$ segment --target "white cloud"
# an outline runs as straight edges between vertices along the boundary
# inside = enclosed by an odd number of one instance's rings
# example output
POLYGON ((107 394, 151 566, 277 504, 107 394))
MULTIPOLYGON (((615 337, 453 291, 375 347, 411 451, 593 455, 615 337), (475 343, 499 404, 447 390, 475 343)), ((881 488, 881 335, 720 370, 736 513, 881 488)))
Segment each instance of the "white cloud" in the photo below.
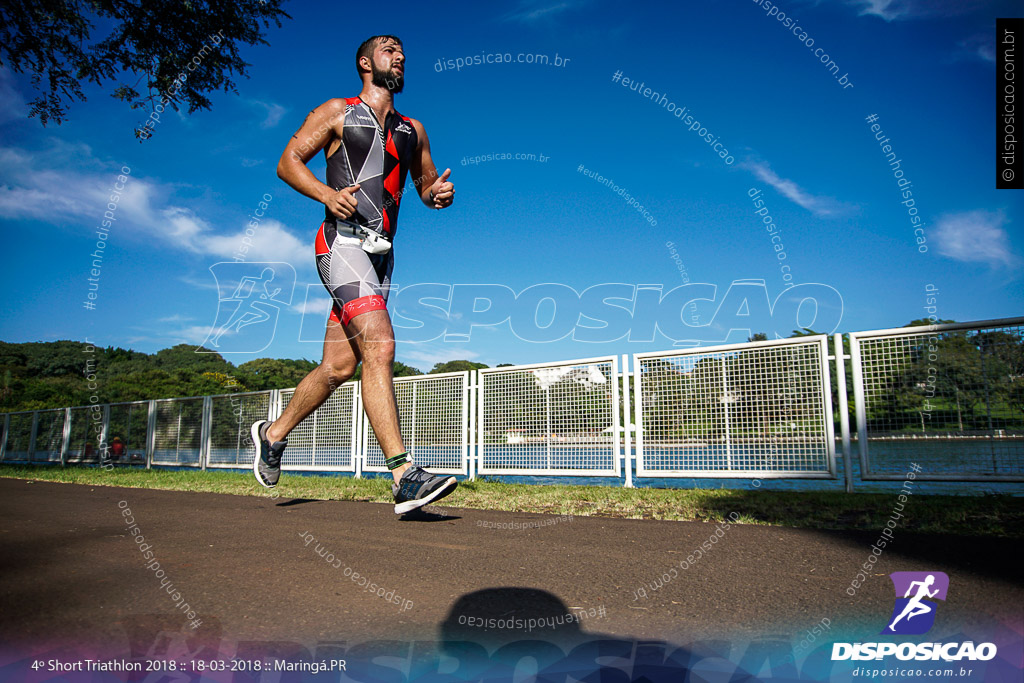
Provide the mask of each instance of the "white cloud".
POLYGON ((860 7, 859 15, 872 15, 880 17, 887 21, 891 21, 900 17, 909 11, 905 3, 898 0, 853 0, 852 5, 860 7))
POLYGON ((987 0, 845 0, 846 4, 859 8, 858 14, 862 16, 867 15, 879 17, 888 22, 896 20, 908 20, 930 18, 946 18, 962 15, 975 10, 981 10, 992 7, 993 3, 987 0))
MULTIPOLYGON (((142 343, 151 344, 163 348, 183 343, 199 346, 208 338, 212 330, 212 326, 206 326, 198 325, 180 328, 171 328, 164 330, 156 330, 151 323, 146 326, 128 326, 124 329, 143 332, 147 334, 137 334, 118 341, 117 343, 133 345, 142 343)), ((236 334, 237 330, 226 330, 224 335, 236 334)), ((167 319, 167 322, 178 322, 172 319, 167 319)), ((165 320, 161 319, 156 322, 165 322, 165 320)))
POLYGON ((99 225, 110 203, 117 204, 113 213, 115 229, 121 227, 150 236, 180 250, 221 259, 231 259, 244 245, 250 247, 243 257, 249 262, 262 261, 288 262, 297 268, 313 263, 311 245, 292 234, 281 222, 271 219, 261 221, 245 243, 248 221, 239 210, 237 223, 220 232, 194 210, 175 199, 176 187, 131 175, 120 193, 113 188, 121 171, 119 165, 100 163, 86 146, 54 142, 61 152, 32 154, 13 148, 0 148, 0 218, 37 220, 64 225, 70 217, 91 225, 99 225), (39 167, 39 159, 65 159, 73 157, 81 162, 57 169, 39 167), (96 169, 83 173, 81 167, 96 169))
POLYGON ((276 126, 287 112, 287 108, 272 102, 265 102, 258 100, 249 100, 249 104, 263 111, 265 115, 263 120, 259 124, 261 129, 268 129, 276 126))
POLYGON ((332 300, 327 294, 326 290, 321 288, 320 292, 323 296, 312 296, 307 300, 298 302, 292 306, 292 310, 303 315, 310 314, 327 316, 332 307, 332 300))
POLYGON ((190 317, 177 314, 173 315, 164 317, 157 320, 157 322, 167 323, 172 322, 188 322, 194 319, 190 317))
POLYGON ((0 217, 19 219, 50 219, 59 212, 67 215, 77 215, 76 207, 73 203, 69 203, 47 191, 32 188, 12 187, 5 184, 0 186, 0 217))
POLYGON ((976 34, 958 42, 954 58, 971 60, 978 59, 986 62, 995 63, 996 59, 996 51, 994 36, 982 34, 976 34))
MULTIPOLYGON (((213 330, 212 326, 205 326, 200 325, 188 327, 183 329, 170 331, 165 335, 168 339, 173 340, 177 343, 186 343, 200 345, 204 343, 208 338, 213 330)), ((236 330, 225 330, 224 334, 230 336, 236 333, 236 330)))
POLYGON ((793 181, 779 176, 765 163, 757 161, 746 161, 741 163, 741 167, 751 171, 758 179, 769 184, 784 196, 817 216, 829 216, 844 212, 848 209, 833 198, 812 195, 803 189, 793 181))
POLYGON ((196 289, 214 291, 219 293, 220 289, 214 277, 210 277, 202 278, 191 275, 185 275, 177 278, 182 282, 196 289))
POLYGON ((940 254, 959 261, 984 263, 993 267, 1003 266, 1012 267, 1016 265, 1017 257, 1013 254, 1004 225, 1009 221, 1002 211, 975 210, 974 211, 946 214, 937 219, 933 238, 940 254))
MULTIPOLYGON (((521 0, 517 8, 502 17, 508 21, 516 21, 524 23, 529 23, 547 19, 559 13, 574 7, 574 3, 568 2, 544 2, 544 0, 521 0)), ((584 3, 575 3, 576 6, 584 3)))
POLYGON ((196 240, 203 252, 208 254, 230 260, 245 245, 249 250, 242 255, 247 262, 258 262, 262 261, 287 262, 297 268, 304 264, 313 264, 313 252, 311 243, 299 240, 278 221, 273 219, 263 219, 256 228, 250 228, 255 234, 248 237, 250 244, 245 243, 247 224, 243 223, 236 233, 221 235, 205 235, 196 240))
POLYGON ((35 154, 6 147, 0 151, 0 217, 12 219, 36 219, 64 225, 70 216, 100 223, 109 203, 116 203, 114 214, 115 225, 130 223, 149 232, 164 233, 167 225, 159 217, 171 209, 169 217, 181 223, 175 230, 186 230, 187 210, 176 207, 157 207, 171 191, 169 187, 161 188, 141 178, 130 177, 123 190, 117 192, 113 187, 120 172, 119 167, 109 164, 94 173, 68 169, 95 165, 96 160, 90 156, 81 163, 68 164, 59 169, 39 168, 39 159, 62 158, 52 149, 35 154), (118 195, 116 200, 111 199, 112 194, 118 195))
POLYGON ((200 236, 209 231, 209 225, 204 221, 196 216, 189 208, 172 206, 165 209, 161 212, 164 219, 164 223, 167 234, 184 247, 194 251, 200 251, 198 240, 200 236))

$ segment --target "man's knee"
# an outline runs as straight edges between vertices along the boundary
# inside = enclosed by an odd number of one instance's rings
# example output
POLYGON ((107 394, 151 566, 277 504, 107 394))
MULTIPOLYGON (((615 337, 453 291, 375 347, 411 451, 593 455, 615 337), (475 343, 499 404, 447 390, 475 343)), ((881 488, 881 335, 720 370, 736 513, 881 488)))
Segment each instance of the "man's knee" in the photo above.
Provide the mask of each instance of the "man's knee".
POLYGON ((354 375, 356 368, 356 362, 354 358, 335 362, 329 361, 322 362, 318 369, 326 376, 333 389, 350 379, 354 375))

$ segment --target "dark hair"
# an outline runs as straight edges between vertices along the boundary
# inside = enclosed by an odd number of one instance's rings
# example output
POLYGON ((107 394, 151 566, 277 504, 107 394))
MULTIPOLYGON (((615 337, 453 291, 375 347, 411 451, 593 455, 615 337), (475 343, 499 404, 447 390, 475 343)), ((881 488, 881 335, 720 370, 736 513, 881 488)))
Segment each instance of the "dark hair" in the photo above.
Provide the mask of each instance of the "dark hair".
POLYGON ((384 34, 370 37, 361 44, 357 50, 356 56, 357 64, 357 73, 361 74, 363 73, 359 66, 359 60, 364 56, 371 59, 374 51, 378 43, 387 40, 391 40, 401 46, 402 42, 398 37, 393 35, 384 34))

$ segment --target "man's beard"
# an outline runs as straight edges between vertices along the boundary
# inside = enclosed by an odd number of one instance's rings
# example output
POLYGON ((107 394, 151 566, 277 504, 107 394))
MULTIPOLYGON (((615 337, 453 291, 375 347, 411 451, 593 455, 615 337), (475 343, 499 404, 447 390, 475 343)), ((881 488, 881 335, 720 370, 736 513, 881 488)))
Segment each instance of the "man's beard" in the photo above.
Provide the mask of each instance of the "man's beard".
POLYGON ((404 75, 378 69, 375 63, 372 66, 372 84, 376 86, 385 88, 393 93, 400 93, 404 85, 404 75))

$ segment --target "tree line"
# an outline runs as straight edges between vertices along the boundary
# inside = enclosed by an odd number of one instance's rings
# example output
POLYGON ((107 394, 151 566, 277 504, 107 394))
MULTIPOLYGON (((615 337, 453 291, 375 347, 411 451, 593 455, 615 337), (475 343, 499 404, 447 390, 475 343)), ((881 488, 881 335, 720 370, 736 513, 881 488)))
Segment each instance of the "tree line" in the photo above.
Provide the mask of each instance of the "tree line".
MULTIPOLYGON (((311 360, 261 358, 235 365, 216 352, 186 344, 180 344, 151 354, 117 347, 96 347, 84 342, 65 340, 53 342, 0 343, 0 412, 7 412, 179 397, 224 394, 294 387, 318 364, 311 360)), ((463 360, 435 364, 427 374, 484 368, 484 364, 463 360)), ((396 377, 424 374, 420 369, 395 361, 393 370, 396 377)), ((359 381, 361 368, 351 381, 359 381)))

